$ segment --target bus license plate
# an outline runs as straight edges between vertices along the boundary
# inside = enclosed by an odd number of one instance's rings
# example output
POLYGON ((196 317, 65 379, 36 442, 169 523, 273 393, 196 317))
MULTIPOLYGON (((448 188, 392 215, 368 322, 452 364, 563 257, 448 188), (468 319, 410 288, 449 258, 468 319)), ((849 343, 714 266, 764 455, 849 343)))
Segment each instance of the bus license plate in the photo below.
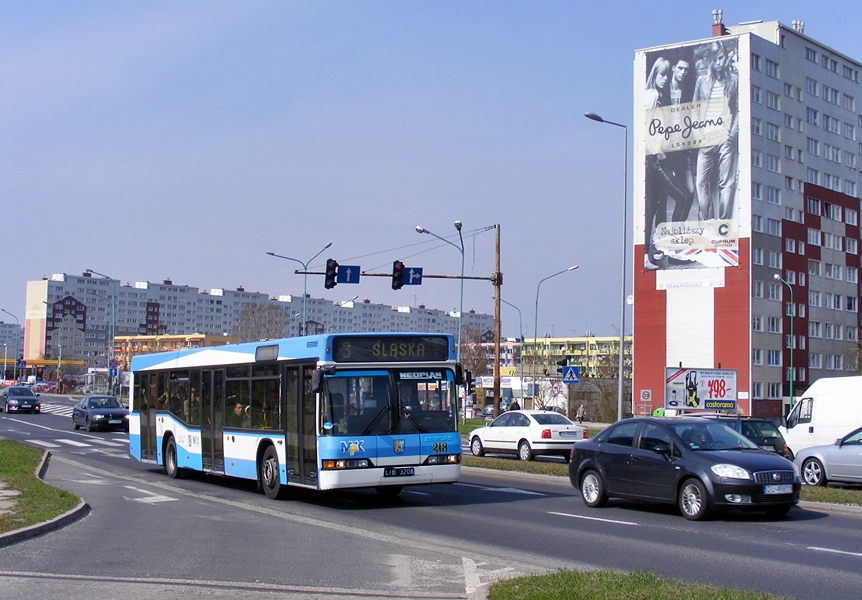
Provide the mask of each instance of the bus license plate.
POLYGON ((384 469, 384 477, 397 477, 414 476, 414 467, 389 467, 384 469))
POLYGON ((792 493, 792 485, 788 484, 782 484, 778 485, 764 485, 764 495, 777 494, 788 494, 792 493))

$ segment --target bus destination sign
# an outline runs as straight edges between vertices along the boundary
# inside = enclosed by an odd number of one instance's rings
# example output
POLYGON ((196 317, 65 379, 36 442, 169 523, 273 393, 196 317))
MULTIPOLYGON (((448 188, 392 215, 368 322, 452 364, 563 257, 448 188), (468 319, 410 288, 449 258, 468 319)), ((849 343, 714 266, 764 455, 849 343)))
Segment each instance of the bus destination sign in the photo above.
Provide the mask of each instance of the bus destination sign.
POLYGON ((350 337, 337 337, 333 339, 333 361, 341 363, 382 362, 446 361, 449 357, 449 351, 448 336, 352 336, 350 337))

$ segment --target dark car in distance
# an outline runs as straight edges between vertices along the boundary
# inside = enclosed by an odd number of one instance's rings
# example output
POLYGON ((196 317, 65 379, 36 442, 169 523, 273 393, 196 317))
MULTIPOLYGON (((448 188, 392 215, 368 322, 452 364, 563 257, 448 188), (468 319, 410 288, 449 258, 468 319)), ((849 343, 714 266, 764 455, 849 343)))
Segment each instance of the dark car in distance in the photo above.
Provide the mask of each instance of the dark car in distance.
POLYGON ((799 469, 787 459, 762 449, 726 425, 716 421, 697 418, 645 418, 622 420, 606 428, 594 438, 574 444, 569 465, 569 474, 572 485, 579 490, 584 503, 591 507, 601 507, 612 497, 655 503, 676 504, 684 517, 690 520, 702 520, 715 511, 740 509, 762 511, 771 516, 784 516, 799 500, 801 481, 799 469))
POLYGON ((84 427, 89 431, 100 429, 128 430, 128 411, 116 397, 103 395, 92 395, 83 398, 73 407, 72 420, 74 430, 84 427))
POLYGON ((19 385, 6 387, 0 390, 0 412, 21 412, 26 411, 36 413, 41 413, 41 401, 38 394, 33 391, 29 386, 19 385))
POLYGON ((714 413, 695 413, 688 416, 715 420, 727 425, 753 442, 764 450, 770 450, 793 461, 793 454, 781 433, 773 422, 766 418, 714 413))

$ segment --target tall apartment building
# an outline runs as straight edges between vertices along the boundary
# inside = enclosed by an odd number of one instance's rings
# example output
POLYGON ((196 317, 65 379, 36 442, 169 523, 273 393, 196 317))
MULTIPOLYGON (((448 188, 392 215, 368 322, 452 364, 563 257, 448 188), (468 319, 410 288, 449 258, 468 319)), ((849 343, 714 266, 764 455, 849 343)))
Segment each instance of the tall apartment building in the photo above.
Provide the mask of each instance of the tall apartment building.
MULTIPOLYGON (((219 288, 206 290, 165 280, 160 283, 142 282, 131 284, 86 273, 81 275, 55 274, 50 278, 27 282, 22 354, 26 360, 57 359, 62 352, 62 360, 83 360, 87 367, 106 367, 110 356, 112 339, 122 336, 152 336, 198 334, 213 336, 233 335, 244 308, 254 304, 276 306, 283 312, 285 325, 282 335, 286 337, 299 335, 302 323, 303 299, 301 295, 271 296, 265 293, 248 291, 240 287, 233 290, 219 288)), ((305 302, 308 333, 367 331, 417 331, 458 334, 458 313, 419 308, 403 308, 373 303, 369 300, 340 302, 308 296, 305 302)), ((464 314, 463 325, 493 332, 493 316, 469 311, 464 314)))
POLYGON ((778 417, 806 387, 817 378, 853 373, 859 334, 860 169, 862 119, 855 102, 862 97, 859 62, 805 35, 801 21, 787 27, 777 22, 753 22, 725 28, 720 11, 714 11, 711 38, 637 51, 635 56, 634 159, 634 359, 633 392, 643 410, 665 406, 667 380, 683 369, 736 371, 736 388, 731 399, 741 413, 778 417))

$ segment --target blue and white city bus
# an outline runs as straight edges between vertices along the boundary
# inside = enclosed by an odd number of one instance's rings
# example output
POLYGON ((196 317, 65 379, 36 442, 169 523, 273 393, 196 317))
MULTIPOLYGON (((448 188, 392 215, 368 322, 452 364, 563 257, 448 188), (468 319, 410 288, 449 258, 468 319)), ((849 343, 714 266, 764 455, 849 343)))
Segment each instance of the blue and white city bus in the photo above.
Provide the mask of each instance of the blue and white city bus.
POLYGON ((282 498, 289 486, 324 490, 373 487, 383 496, 396 496, 403 486, 455 482, 460 476, 461 440, 457 428, 457 386, 462 382, 453 335, 392 333, 316 335, 252 343, 188 349, 133 357, 131 365, 130 453, 141 462, 163 465, 170 478, 192 471, 256 480, 269 498, 282 498))

